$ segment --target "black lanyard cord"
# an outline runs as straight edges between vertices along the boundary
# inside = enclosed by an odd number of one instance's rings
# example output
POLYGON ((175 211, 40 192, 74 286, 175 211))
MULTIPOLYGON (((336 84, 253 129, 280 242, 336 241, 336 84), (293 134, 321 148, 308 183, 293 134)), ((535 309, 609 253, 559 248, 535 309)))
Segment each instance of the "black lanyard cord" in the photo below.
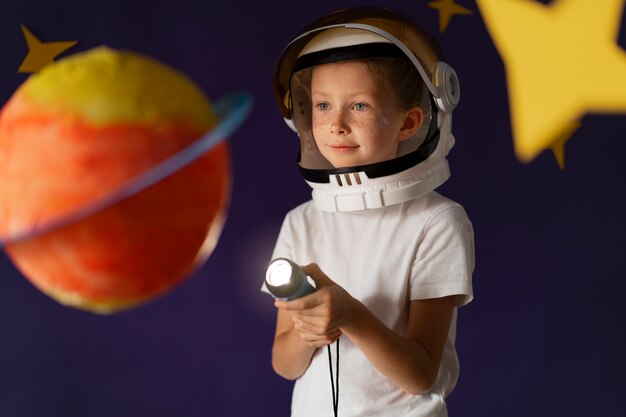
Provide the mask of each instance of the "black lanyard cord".
POLYGON ((329 362, 329 367, 331 383, 332 394, 333 400, 333 406, 334 416, 337 417, 338 415, 339 388, 339 339, 337 339, 336 344, 336 366, 335 381, 333 378, 333 370, 332 363, 331 350, 330 345, 327 345, 328 356, 329 362))

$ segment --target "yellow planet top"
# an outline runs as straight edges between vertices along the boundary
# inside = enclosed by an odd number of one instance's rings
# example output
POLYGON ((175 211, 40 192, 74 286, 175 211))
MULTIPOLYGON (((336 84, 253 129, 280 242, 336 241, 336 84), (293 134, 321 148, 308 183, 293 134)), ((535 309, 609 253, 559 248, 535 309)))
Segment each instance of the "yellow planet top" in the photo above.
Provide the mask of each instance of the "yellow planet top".
POLYGON ((48 110, 57 110, 64 115, 75 116, 96 126, 128 122, 146 124, 185 120, 201 131, 209 130, 216 123, 216 118, 211 109, 209 101, 199 88, 183 74, 150 58, 134 53, 123 51, 116 51, 106 47, 100 47, 81 53, 75 54, 48 66, 33 76, 23 85, 21 93, 26 95, 32 104, 39 104, 48 110))

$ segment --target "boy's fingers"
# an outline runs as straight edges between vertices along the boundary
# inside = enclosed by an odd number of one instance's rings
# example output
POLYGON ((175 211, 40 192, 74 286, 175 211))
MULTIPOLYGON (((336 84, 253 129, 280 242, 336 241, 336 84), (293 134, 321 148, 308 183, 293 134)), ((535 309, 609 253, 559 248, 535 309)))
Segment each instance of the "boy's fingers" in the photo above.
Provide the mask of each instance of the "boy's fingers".
POLYGON ((331 344, 336 341, 339 337, 340 336, 332 338, 311 339, 313 340, 306 338, 302 338, 308 345, 314 348, 320 348, 331 344))
POLYGON ((329 331, 323 331, 315 326, 307 325, 299 322, 295 322, 294 326, 298 332, 309 340, 335 340, 341 336, 342 332, 339 328, 329 331))
POLYGON ((303 272, 314 280, 317 288, 334 284, 334 283, 320 268, 317 264, 314 263, 303 266, 302 267, 303 272))
POLYGON ((317 294, 313 293, 293 300, 288 301, 276 299, 274 305, 278 308, 285 310, 285 311, 298 312, 301 314, 315 315, 311 313, 307 313, 307 311, 312 309, 319 304, 317 294))

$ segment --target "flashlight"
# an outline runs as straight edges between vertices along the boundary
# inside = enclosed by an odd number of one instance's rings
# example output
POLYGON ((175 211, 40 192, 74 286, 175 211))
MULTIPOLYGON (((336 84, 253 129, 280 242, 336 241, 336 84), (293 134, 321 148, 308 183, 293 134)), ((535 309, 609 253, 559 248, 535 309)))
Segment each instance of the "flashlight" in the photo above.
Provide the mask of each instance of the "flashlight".
MULTIPOLYGON (((315 283, 311 278, 306 275, 299 265, 288 259, 284 258, 275 258, 270 264, 266 272, 265 284, 270 293, 277 299, 288 301, 304 296, 316 291, 315 283)), ((333 404, 334 415, 337 417, 339 385, 339 338, 336 341, 336 371, 335 380, 333 380, 333 374, 330 345, 327 345, 333 404)))
POLYGON ((265 284, 270 293, 276 298, 288 301, 310 294, 316 290, 314 283, 297 264, 290 260, 285 258, 277 258, 272 261, 269 266, 266 273, 265 284))

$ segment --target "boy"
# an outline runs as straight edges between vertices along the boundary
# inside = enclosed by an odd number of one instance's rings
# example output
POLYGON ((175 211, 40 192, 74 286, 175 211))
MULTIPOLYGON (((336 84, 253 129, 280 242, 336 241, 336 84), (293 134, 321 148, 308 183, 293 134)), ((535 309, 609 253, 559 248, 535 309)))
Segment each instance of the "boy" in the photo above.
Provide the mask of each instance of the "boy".
POLYGON ((403 15, 387 9, 365 8, 337 11, 313 23, 285 49, 276 67, 275 82, 278 104, 285 119, 295 128, 301 140, 300 169, 313 191, 313 200, 294 209, 285 218, 273 256, 293 259, 316 282, 317 292, 292 301, 275 301, 278 312, 272 360, 275 371, 286 378, 296 380, 292 403, 292 416, 329 416, 331 391, 323 348, 340 338, 340 416, 446 416, 445 399, 456 383, 459 369, 455 351, 456 309, 472 299, 471 276, 474 263, 472 226, 461 206, 432 191, 450 176, 445 157, 455 142, 450 130, 451 112, 458 102, 458 80, 433 38, 403 15))

